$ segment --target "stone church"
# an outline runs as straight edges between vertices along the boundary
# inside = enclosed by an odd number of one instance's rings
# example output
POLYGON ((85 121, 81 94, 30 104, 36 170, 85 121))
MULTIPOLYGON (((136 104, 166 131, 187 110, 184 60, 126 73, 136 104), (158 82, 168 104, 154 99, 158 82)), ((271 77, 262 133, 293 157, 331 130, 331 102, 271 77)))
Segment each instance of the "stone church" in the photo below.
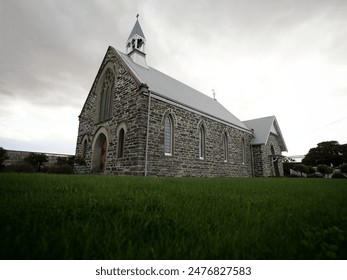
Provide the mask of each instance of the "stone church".
POLYGON ((282 152, 287 150, 278 122, 274 116, 251 120, 242 122, 217 101, 165 74, 149 66, 146 60, 146 38, 137 19, 126 43, 126 53, 119 51, 110 46, 107 51, 80 114, 76 151, 76 155, 81 161, 75 167, 76 173, 96 173, 117 175, 203 177, 241 177, 264 176, 283 176, 282 152))

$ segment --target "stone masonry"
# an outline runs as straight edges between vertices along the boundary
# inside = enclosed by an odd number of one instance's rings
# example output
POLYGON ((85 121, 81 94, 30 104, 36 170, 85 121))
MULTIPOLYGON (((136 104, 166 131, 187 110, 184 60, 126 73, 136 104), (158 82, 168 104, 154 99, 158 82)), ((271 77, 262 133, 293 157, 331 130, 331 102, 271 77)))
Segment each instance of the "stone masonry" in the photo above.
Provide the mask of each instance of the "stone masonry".
POLYGON ((139 84, 122 62, 115 50, 111 46, 108 50, 79 117, 80 121, 76 149, 76 156, 84 157, 86 165, 76 165, 75 172, 80 173, 89 173, 93 172, 118 175, 145 175, 145 169, 147 133, 148 107, 150 97, 148 148, 147 157, 147 175, 154 176, 171 176, 214 177, 219 176, 236 177, 252 177, 252 167, 251 144, 252 134, 201 115, 195 112, 170 104, 149 96, 148 89, 143 85, 139 84), (111 69, 116 77, 113 92, 113 110, 111 119, 98 123, 97 115, 100 86, 103 76, 107 69, 111 69), (96 170, 92 164, 95 157, 92 150, 96 148, 97 136, 104 133, 107 143, 106 166, 104 170, 96 170), (164 117, 169 113, 174 122, 174 143, 173 154, 169 156, 164 155, 164 117), (199 159, 199 133, 198 128, 202 122, 206 130, 206 155, 204 159, 199 159), (125 131, 124 152, 121 158, 117 157, 118 135, 121 126, 125 131), (227 132, 228 139, 228 161, 224 161, 223 133, 227 132), (245 160, 243 160, 241 145, 242 138, 245 144, 245 160))
POLYGON ((113 47, 109 47, 103 60, 79 117, 79 126, 77 139, 75 172, 83 174, 87 173, 142 176, 213 177, 284 176, 281 152, 287 150, 275 116, 273 116, 241 122, 220 104, 189 87, 152 68, 147 65, 145 49, 146 39, 137 18, 136 22, 126 44, 126 54, 116 51, 113 47))
POLYGON ((263 177, 276 176, 275 165, 278 164, 278 172, 277 176, 284 176, 283 167, 283 162, 281 157, 277 157, 276 162, 273 162, 273 158, 269 156, 273 154, 277 155, 281 155, 281 149, 279 145, 278 140, 276 135, 271 133, 268 141, 266 145, 256 145, 252 147, 254 160, 254 175, 257 177, 263 177), (271 150, 273 146, 273 151, 271 150))

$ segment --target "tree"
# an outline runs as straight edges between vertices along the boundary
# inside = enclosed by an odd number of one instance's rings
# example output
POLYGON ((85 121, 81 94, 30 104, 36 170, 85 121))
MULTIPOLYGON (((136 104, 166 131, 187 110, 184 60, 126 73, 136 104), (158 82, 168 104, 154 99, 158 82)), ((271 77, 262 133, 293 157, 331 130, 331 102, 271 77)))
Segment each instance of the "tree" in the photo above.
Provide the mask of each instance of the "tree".
POLYGON ((302 161, 303 164, 313 166, 317 166, 321 164, 328 165, 338 166, 343 163, 347 156, 347 144, 341 145, 336 141, 327 141, 325 142, 318 143, 316 148, 311 148, 307 154, 302 161))
POLYGON ((308 170, 308 174, 313 174, 317 171, 311 166, 307 166, 308 170))
POLYGON ((35 168, 36 172, 40 172, 41 170, 42 165, 44 162, 48 162, 48 159, 46 155, 41 153, 42 154, 36 153, 31 153, 26 157, 25 156, 24 161, 31 164, 31 165, 35 168))
POLYGON ((4 164, 3 164, 8 158, 9 160, 9 156, 7 155, 7 151, 1 147, 0 148, 0 169, 1 171, 4 167, 4 164))
POLYGON ((302 177, 304 172, 305 173, 307 174, 309 172, 309 168, 306 165, 302 164, 296 164, 298 165, 293 165, 293 169, 292 167, 293 170, 301 173, 301 175, 302 177))
POLYGON ((344 144, 340 146, 340 153, 342 153, 342 163, 347 164, 347 144, 344 144))
POLYGON ((334 168, 333 170, 333 168, 326 165, 320 164, 322 165, 318 165, 317 170, 319 172, 322 174, 326 177, 326 175, 333 173, 334 168))

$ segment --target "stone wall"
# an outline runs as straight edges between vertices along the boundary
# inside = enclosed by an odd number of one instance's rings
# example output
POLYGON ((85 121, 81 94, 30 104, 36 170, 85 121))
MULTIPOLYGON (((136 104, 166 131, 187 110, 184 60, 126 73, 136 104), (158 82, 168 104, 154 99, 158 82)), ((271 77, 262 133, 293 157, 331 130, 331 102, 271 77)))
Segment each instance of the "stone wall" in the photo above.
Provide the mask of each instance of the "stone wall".
POLYGON ((88 173, 93 172, 93 145, 95 145, 95 138, 101 130, 106 136, 108 141, 107 158, 107 163, 104 174, 127 175, 143 175, 144 169, 144 157, 146 130, 146 118, 147 112, 145 107, 147 103, 146 98, 139 90, 139 87, 134 79, 120 61, 113 49, 109 48, 98 74, 94 82, 81 113, 79 117, 79 127, 76 148, 76 156, 83 157, 83 141, 87 139, 87 144, 85 158, 86 165, 75 165, 75 173, 88 173), (112 118, 103 122, 98 122, 97 117, 99 86, 102 81, 100 78, 107 68, 113 69, 116 79, 113 95, 113 105, 112 118), (125 127, 126 132, 125 137, 124 150, 124 154, 122 158, 117 158, 117 152, 118 140, 117 129, 121 126, 125 127))
POLYGON ((254 145, 253 147, 252 145, 253 156, 253 160, 254 176, 256 177, 260 177, 264 176, 264 162, 263 155, 265 148, 264 150, 264 145, 254 145))
POLYGON ((278 140, 278 136, 274 134, 270 133, 268 141, 266 145, 257 145, 253 146, 254 168, 254 172, 256 177, 263 177, 276 176, 275 165, 276 164, 278 165, 279 176, 284 176, 283 165, 282 157, 277 158, 277 163, 275 163, 273 162, 271 157, 269 156, 273 154, 272 147, 273 147, 275 155, 281 155, 281 149, 278 140))
MULTIPOLYGON (((9 159, 4 162, 5 167, 6 166, 15 165, 24 163, 24 159, 31 153, 41 154, 41 153, 25 151, 10 150, 6 150, 8 155, 9 159)), ((47 167, 50 166, 57 164, 57 159, 60 158, 68 158, 74 156, 72 155, 62 154, 46 153, 42 153, 47 156, 48 162, 47 162, 42 165, 47 167)))
POLYGON ((272 133, 270 133, 268 140, 268 141, 265 147, 264 158, 264 165, 265 167, 264 172, 264 176, 277 176, 276 172, 275 171, 275 164, 279 165, 278 166, 279 176, 284 176, 283 166, 283 162, 281 157, 277 158, 277 162, 276 163, 272 162, 272 159, 268 156, 273 154, 272 148, 270 147, 273 147, 275 155, 281 155, 281 148, 278 140, 278 136, 272 133))
MULTIPOLYGON (((147 174, 151 176, 204 176, 209 177, 214 176, 247 177, 252 176, 252 161, 250 143, 252 137, 251 134, 213 120, 199 114, 151 97, 148 151, 148 162, 147 174), (172 156, 164 156, 164 117, 170 113, 174 122, 174 150, 172 156), (199 136, 198 129, 200 123, 203 123, 206 130, 206 156, 204 160, 199 159, 199 136), (224 163, 223 136, 224 131, 228 136, 229 160, 224 163), (242 160, 241 143, 243 138, 245 143, 245 161, 242 160)), ((89 173, 93 171, 93 148, 96 144, 96 139, 100 133, 105 134, 108 143, 107 156, 107 164, 103 173, 118 175, 144 175, 145 167, 148 102, 148 93, 146 88, 141 87, 120 61, 113 49, 109 48, 80 115, 80 119, 76 150, 76 156, 83 156, 83 143, 86 139, 85 159, 86 165, 76 165, 75 172, 80 173, 89 173), (114 90, 112 118, 101 123, 97 121, 98 96, 103 74, 107 68, 112 69, 117 77, 114 90), (120 126, 126 129, 124 147, 124 153, 122 158, 117 158, 118 133, 120 126)))
POLYGON ((148 152, 148 175, 163 176, 215 177, 248 177, 252 176, 252 172, 250 142, 252 137, 251 134, 213 120, 199 114, 164 102, 156 99, 152 98, 151 103, 150 126, 150 134, 148 152), (164 117, 169 114, 173 120, 174 130, 174 146, 172 155, 165 155, 164 150, 164 117), (199 159, 199 131, 200 124, 204 125, 206 136, 206 150, 204 159, 199 159), (228 137, 228 160, 224 162, 224 153, 223 136, 225 132, 228 137), (243 163, 241 144, 243 138, 245 142, 245 160, 243 163))

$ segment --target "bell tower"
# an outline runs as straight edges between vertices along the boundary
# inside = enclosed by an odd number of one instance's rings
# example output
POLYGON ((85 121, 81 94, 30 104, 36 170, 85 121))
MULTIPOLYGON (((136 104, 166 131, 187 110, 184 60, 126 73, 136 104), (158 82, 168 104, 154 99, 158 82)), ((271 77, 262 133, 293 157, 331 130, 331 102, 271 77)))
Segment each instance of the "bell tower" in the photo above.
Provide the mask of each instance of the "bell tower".
POLYGON ((131 32, 126 44, 126 54, 137 64, 148 69, 148 66, 146 60, 146 56, 145 49, 146 39, 143 32, 138 19, 139 15, 139 14, 136 15, 137 19, 135 24, 131 32))

